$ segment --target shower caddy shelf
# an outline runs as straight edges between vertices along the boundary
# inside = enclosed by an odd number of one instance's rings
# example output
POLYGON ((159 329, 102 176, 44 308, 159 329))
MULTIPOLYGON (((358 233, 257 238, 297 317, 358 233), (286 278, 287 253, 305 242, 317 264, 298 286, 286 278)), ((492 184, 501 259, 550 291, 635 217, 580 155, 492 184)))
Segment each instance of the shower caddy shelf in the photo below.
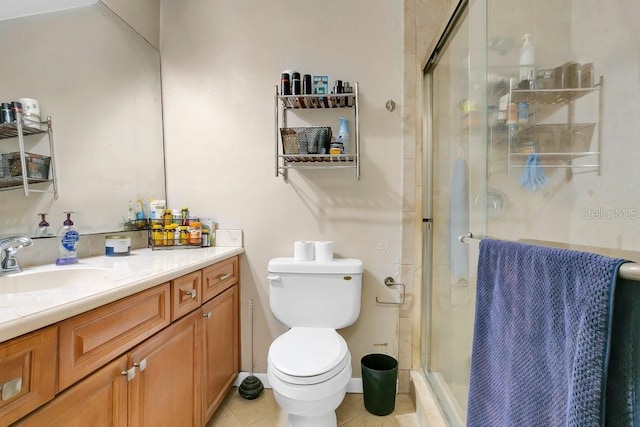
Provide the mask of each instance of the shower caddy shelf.
POLYGON ((17 138, 20 156, 22 176, 14 176, 0 177, 0 191, 4 191, 22 188, 26 197, 31 193, 53 193, 56 200, 58 195, 53 142, 52 125, 51 117, 47 117, 46 121, 27 124, 26 125, 22 114, 18 112, 16 122, 0 124, 0 140, 17 138), (49 157, 49 176, 52 178, 33 178, 28 176, 28 166, 25 156, 25 142, 24 137, 30 135, 46 134, 48 135, 49 157), (52 183, 52 190, 46 190, 31 188, 35 184, 39 184, 42 183, 52 183))
POLYGON ((567 118, 565 123, 538 123, 534 122, 536 113, 529 113, 529 124, 515 129, 507 128, 507 176, 512 168, 538 167, 543 168, 567 168, 567 178, 571 180, 574 168, 580 168, 587 172, 597 172, 600 176, 603 114, 604 78, 600 75, 599 82, 592 87, 586 88, 548 89, 511 89, 509 95, 509 103, 528 103, 530 108, 537 105, 552 106, 555 110, 567 106, 567 118), (598 92, 598 117, 595 123, 575 123, 575 101, 594 92, 598 92), (528 165, 514 160, 525 159, 534 151, 538 156, 540 165, 534 166, 528 165), (594 162, 574 164, 573 160, 588 156, 596 157, 594 162), (590 150, 593 134, 597 126, 595 150, 590 150))
POLYGON ((356 81, 353 93, 333 94, 280 95, 278 85, 275 86, 274 105, 275 127, 275 177, 282 176, 286 183, 288 179, 288 171, 292 169, 354 169, 356 181, 360 179, 360 147, 359 124, 359 86, 356 81), (354 124, 351 130, 351 140, 355 153, 334 155, 326 154, 285 154, 282 145, 280 129, 287 127, 287 113, 293 110, 331 110, 334 109, 348 109, 353 111, 354 124))

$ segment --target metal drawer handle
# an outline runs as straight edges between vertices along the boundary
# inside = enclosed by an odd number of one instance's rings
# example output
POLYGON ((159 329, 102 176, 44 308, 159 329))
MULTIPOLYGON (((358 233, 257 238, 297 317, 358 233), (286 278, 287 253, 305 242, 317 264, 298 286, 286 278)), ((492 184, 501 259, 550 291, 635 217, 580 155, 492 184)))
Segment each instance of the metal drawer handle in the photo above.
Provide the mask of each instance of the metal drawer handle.
POLYGON ((130 369, 122 371, 121 374, 122 375, 127 377, 127 381, 130 381, 135 378, 135 367, 130 368, 130 369))
POLYGON ((142 372, 146 369, 147 365, 147 363, 146 359, 147 358, 143 359, 138 363, 134 363, 133 365, 134 369, 136 367, 138 368, 140 372, 142 372))
POLYGON ((209 312, 203 313, 202 317, 209 319, 212 317, 212 314, 210 310, 209 312))
POLYGON ((232 273, 229 273, 225 274, 221 274, 219 277, 219 281, 223 281, 227 279, 232 276, 232 273))
POLYGON ((2 401, 6 401, 18 395, 22 388, 22 378, 18 377, 11 380, 5 383, 0 385, 2 392, 2 401))
POLYGON ((194 300, 198 292, 197 289, 190 289, 187 291, 183 290, 185 289, 180 289, 181 294, 182 292, 182 296, 181 300, 183 301, 188 297, 194 300))

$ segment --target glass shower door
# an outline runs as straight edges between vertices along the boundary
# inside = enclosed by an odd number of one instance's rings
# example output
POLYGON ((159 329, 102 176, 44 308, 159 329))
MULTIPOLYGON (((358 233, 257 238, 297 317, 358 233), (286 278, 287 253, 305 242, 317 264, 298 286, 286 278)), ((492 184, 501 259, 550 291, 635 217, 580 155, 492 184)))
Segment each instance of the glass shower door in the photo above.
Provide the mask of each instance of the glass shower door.
POLYGON ((482 234, 486 228, 485 216, 486 148, 486 116, 485 109, 486 73, 485 69, 486 51, 483 32, 485 27, 484 2, 470 1, 449 32, 437 58, 425 71, 426 114, 425 121, 425 185, 424 228, 425 244, 423 269, 425 282, 424 323, 427 334, 424 340, 423 359, 426 375, 437 395, 452 425, 464 425, 467 404, 475 296, 475 273, 477 266, 477 248, 460 242, 458 237, 473 230, 475 234, 482 234))

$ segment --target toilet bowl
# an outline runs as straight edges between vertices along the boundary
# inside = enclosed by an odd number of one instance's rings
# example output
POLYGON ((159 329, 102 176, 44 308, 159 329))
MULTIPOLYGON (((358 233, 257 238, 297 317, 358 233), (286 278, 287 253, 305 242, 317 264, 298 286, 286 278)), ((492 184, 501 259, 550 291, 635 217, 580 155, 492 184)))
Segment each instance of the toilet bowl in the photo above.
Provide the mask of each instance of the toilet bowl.
POLYGON ((273 390, 274 397, 282 409, 289 414, 289 422, 292 427, 323 427, 337 425, 335 411, 344 398, 352 372, 350 355, 345 340, 332 328, 305 328, 295 327, 277 338, 269 348, 267 375, 273 390))
POLYGON ((291 258, 274 258, 269 263, 269 290, 270 308, 275 318, 290 329, 275 339, 269 348, 267 370, 267 377, 272 387, 274 396, 281 408, 288 414, 289 427, 335 427, 337 423, 335 411, 344 398, 352 373, 351 356, 345 341, 336 330, 353 324, 359 316, 362 279, 362 261, 354 259, 336 259, 328 261, 302 261, 291 258))

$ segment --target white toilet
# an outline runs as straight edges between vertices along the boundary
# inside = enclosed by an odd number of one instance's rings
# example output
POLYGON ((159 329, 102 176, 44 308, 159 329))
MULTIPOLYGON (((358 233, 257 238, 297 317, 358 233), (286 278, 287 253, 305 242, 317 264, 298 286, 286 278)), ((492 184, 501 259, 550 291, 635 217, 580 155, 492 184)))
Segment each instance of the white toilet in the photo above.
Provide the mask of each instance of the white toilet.
POLYGON ((350 354, 345 341, 335 330, 354 324, 360 313, 363 263, 356 259, 335 259, 331 261, 299 261, 292 258, 274 258, 268 264, 269 278, 270 306, 275 319, 291 329, 275 339, 269 348, 267 374, 275 399, 283 410, 288 413, 290 427, 332 427, 337 425, 335 411, 344 398, 352 372, 350 354))

